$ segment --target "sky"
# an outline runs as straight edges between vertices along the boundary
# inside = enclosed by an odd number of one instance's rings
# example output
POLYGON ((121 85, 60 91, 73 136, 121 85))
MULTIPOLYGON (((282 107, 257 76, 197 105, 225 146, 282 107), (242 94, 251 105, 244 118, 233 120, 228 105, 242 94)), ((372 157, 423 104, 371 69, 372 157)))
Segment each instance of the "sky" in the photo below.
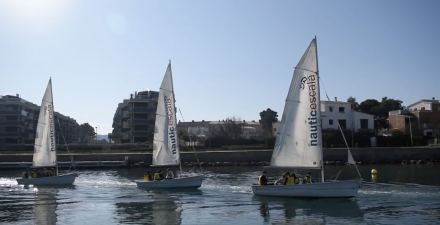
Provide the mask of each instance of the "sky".
POLYGON ((439 88, 440 78, 440 0, 411 0, 363 1, 341 0, 336 1, 320 0, 306 1, 284 0, 273 1, 253 0, 227 1, 181 0, 134 0, 128 1, 106 0, 0 0, 0 94, 20 94, 22 98, 40 105, 48 80, 52 76, 55 111, 76 119, 79 124, 87 122, 95 127, 99 126, 99 134, 110 133, 114 114, 118 104, 135 92, 150 89, 157 92, 170 59, 172 63, 173 77, 177 107, 182 111, 183 119, 179 113, 176 118, 181 121, 220 120, 233 116, 246 120, 258 120, 260 111, 270 108, 281 116, 294 69, 312 39, 317 35, 319 66, 321 81, 321 99, 325 100, 325 89, 330 97, 345 101, 348 97, 353 96, 360 102, 371 98, 379 100, 385 97, 402 100, 405 106, 422 99, 440 98, 439 88))

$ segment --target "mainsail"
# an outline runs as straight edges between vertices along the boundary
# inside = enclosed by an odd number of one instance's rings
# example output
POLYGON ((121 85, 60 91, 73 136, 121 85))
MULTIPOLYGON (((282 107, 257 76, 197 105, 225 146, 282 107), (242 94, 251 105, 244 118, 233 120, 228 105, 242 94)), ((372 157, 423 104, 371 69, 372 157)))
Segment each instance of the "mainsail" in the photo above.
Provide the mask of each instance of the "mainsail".
POLYGON ((285 105, 281 122, 280 131, 276 141, 275 146, 270 165, 276 167, 292 167, 314 169, 320 169, 322 165, 322 144, 321 125, 320 104, 319 81, 317 64, 316 39, 313 39, 303 56, 295 68, 285 105))
POLYGON ((50 79, 45 92, 41 105, 40 109, 35 142, 34 148, 33 165, 35 167, 53 167, 57 165, 56 150, 55 134, 54 113, 51 78, 50 79))
POLYGON ((180 158, 179 143, 176 126, 175 102, 172 78, 171 63, 169 64, 162 82, 159 92, 155 124, 155 129, 153 145, 153 165, 155 166, 180 165, 180 158))

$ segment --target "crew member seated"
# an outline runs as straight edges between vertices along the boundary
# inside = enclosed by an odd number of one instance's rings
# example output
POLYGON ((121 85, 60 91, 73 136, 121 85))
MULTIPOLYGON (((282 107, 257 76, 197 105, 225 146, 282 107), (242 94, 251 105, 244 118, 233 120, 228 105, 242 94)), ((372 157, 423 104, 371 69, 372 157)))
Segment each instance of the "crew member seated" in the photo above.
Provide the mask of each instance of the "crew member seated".
POLYGON ((164 179, 163 178, 162 171, 161 170, 157 170, 157 171, 154 175, 154 180, 156 181, 164 179))
POLYGON ((144 175, 144 180, 147 181, 152 181, 153 180, 150 174, 150 171, 147 171, 144 175))
POLYGON ((258 181, 258 185, 267 185, 268 181, 266 174, 267 174, 266 171, 263 171, 262 175, 259 176, 258 181))
POLYGON ((168 167, 167 172, 165 179, 173 179, 174 178, 174 174, 173 171, 171 171, 170 167, 169 169, 168 167))
POLYGON ((303 183, 312 183, 311 172, 308 172, 306 176, 303 181, 303 183))
POLYGON ((288 174, 285 179, 284 185, 294 185, 296 176, 294 173, 290 173, 292 174, 288 174))
POLYGON ((29 173, 27 168, 26 171, 22 173, 22 179, 28 179, 29 177, 29 173))

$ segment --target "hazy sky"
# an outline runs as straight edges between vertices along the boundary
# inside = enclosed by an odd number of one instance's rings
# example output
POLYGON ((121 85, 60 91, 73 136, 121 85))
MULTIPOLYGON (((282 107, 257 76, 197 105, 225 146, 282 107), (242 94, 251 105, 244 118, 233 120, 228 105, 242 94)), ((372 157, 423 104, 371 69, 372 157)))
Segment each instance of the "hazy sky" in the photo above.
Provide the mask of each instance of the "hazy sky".
MULTIPOLYGON (((94 126, 100 125, 99 133, 108 133, 111 129, 112 119, 118 103, 136 91, 147 89, 158 90, 169 60, 171 58, 177 107, 181 109, 185 120, 217 120, 232 116, 248 120, 258 120, 260 111, 270 107, 281 115, 294 68, 315 34, 318 38, 320 76, 330 97, 345 100, 352 95, 360 102, 369 98, 380 99, 385 96, 402 100, 407 105, 421 99, 440 98, 440 0, 410 0, 364 1, 342 0, 301 1, 289 0, 268 1, 256 0, 159 0, 155 1, 141 0, 122 1, 110 0, 65 0, 61 1, 39 0, 0 0, 0 94, 19 94, 27 100, 40 105, 49 77, 53 79, 54 103, 56 111, 74 118, 80 123, 88 122, 94 126)), ((321 98, 326 97, 322 91, 321 98)))

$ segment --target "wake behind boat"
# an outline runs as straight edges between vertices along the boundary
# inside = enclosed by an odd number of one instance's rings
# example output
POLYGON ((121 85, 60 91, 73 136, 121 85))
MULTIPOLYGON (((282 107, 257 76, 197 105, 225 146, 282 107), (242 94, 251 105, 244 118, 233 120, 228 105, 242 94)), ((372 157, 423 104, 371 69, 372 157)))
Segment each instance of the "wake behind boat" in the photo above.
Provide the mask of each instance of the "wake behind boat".
POLYGON ((200 176, 182 177, 182 171, 178 135, 176 127, 177 123, 176 116, 175 99, 173 86, 171 66, 171 61, 168 66, 161 85, 159 92, 155 123, 155 130, 153 144, 153 167, 161 167, 180 166, 180 177, 171 179, 165 179, 159 172, 154 175, 154 180, 148 175, 144 176, 144 180, 135 180, 138 187, 153 189, 182 188, 199 188, 202 184, 204 178, 200 176))
POLYGON ((33 168, 41 168, 56 167, 56 171, 50 176, 41 176, 41 174, 36 171, 32 176, 26 172, 27 176, 17 179, 17 183, 21 185, 70 185, 74 183, 77 174, 68 174, 59 176, 58 171, 57 155, 56 151, 55 130, 53 98, 51 78, 48 84, 41 104, 38 122, 34 147, 33 164, 33 168), (36 175, 40 174, 40 176, 36 175))
MULTIPOLYGON (((254 195, 297 197, 328 198, 338 197, 347 198, 356 197, 360 186, 360 181, 357 180, 325 182, 324 178, 323 155, 322 150, 321 113, 320 87, 319 80, 317 50, 316 37, 312 41, 295 68, 286 101, 281 121, 280 132, 277 137, 269 168, 296 170, 295 169, 321 170, 321 178, 320 182, 314 183, 310 180, 304 184, 296 184, 292 183, 287 185, 252 185, 252 191, 254 195)), ((356 165, 348 148, 348 160, 349 164, 356 165)))

